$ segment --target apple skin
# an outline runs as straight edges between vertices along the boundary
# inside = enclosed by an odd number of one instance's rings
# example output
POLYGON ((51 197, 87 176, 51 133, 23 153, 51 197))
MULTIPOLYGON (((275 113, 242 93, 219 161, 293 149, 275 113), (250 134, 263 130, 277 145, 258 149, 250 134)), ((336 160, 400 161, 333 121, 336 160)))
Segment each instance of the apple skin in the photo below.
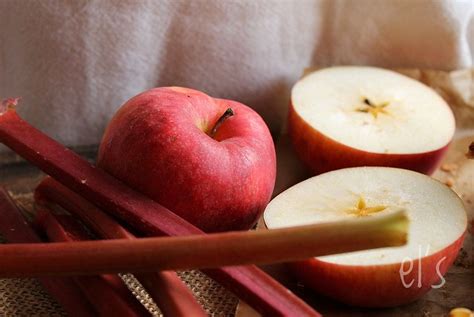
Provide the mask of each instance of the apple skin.
POLYGON ((381 166, 402 168, 411 170, 430 175, 435 171, 444 155, 448 149, 449 143, 440 149, 428 152, 412 154, 394 154, 374 153, 360 150, 345 145, 326 136, 309 125, 301 116, 297 114, 292 105, 290 104, 288 119, 288 133, 292 141, 293 147, 298 156, 309 168, 314 175, 318 175, 330 171, 349 167, 366 166, 381 166))
POLYGON ((276 156, 272 137, 264 121, 255 111, 244 105, 234 101, 212 98, 199 91, 178 87, 164 87, 150 90, 140 94, 126 102, 113 117, 107 128, 100 145, 97 165, 130 186, 150 197, 206 232, 212 232, 249 229, 256 223, 270 199, 274 187, 276 175, 276 156), (213 137, 208 135, 218 120, 228 108, 233 108, 234 115, 226 119, 217 130, 213 137))
MULTIPOLYGON (((421 258, 421 287, 418 286, 420 259, 413 260, 412 270, 403 277, 406 284, 414 281, 410 288, 405 288, 400 277, 401 263, 369 266, 345 265, 324 262, 315 258, 289 264, 291 272, 305 285, 320 293, 339 301, 353 306, 368 307, 391 307, 406 304, 414 301, 422 296, 430 290, 432 285, 439 284, 440 277, 436 270, 437 263, 445 257, 439 266, 439 273, 443 276, 455 260, 462 245, 465 237, 465 233, 447 247, 435 253, 421 258)), ((410 265, 407 261, 403 266, 404 273, 409 271, 410 265)), ((421 254, 426 251, 422 247, 421 254)))

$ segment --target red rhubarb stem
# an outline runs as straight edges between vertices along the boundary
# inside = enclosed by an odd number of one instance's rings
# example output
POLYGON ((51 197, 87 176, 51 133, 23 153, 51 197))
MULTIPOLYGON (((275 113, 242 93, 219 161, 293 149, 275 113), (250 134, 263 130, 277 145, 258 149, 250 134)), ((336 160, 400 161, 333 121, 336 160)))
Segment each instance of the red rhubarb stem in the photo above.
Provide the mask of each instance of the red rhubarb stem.
POLYGON ((408 219, 403 210, 376 217, 369 217, 336 222, 270 230, 229 232, 177 237, 153 237, 130 240, 126 239, 87 241, 79 241, 75 243, 58 243, 14 244, 0 246, 0 277, 29 277, 58 274, 78 275, 126 272, 149 272, 157 270, 168 270, 217 267, 254 263, 264 264, 302 260, 312 257, 382 247, 403 245, 407 242, 408 219))
MULTIPOLYGON (((33 127, 18 116, 15 110, 9 108, 0 117, 0 141, 18 154, 32 163, 67 187, 93 203, 103 210, 129 224, 138 231, 150 236, 161 235, 177 235, 204 234, 202 231, 154 201, 128 187, 110 175, 94 166, 60 144, 33 127)), ((263 315, 276 316, 320 316, 316 311, 275 280, 255 266, 241 266, 208 270, 204 272, 231 291, 263 315)))
MULTIPOLYGON (((96 309, 100 316, 106 317, 110 316, 125 317, 129 317, 150 316, 149 312, 141 305, 128 289, 119 276, 110 274, 99 276, 89 276, 73 277, 73 279, 96 309)), ((45 232, 50 241, 59 242, 67 242, 71 243, 88 239, 88 233, 76 222, 69 216, 64 215, 58 216, 54 215, 45 209, 41 209, 38 213, 35 223, 45 232)))
MULTIPOLYGON (((56 299, 61 306, 69 316, 88 317, 97 316, 93 308, 79 288, 75 284, 72 278, 62 277, 48 277, 38 279, 40 283, 51 296, 56 299)), ((29 225, 17 207, 13 200, 5 190, 6 189, 0 187, 0 231, 3 237, 8 241, 12 243, 40 243, 40 239, 29 225)))
MULTIPOLYGON (((119 224, 112 218, 103 212, 94 205, 68 189, 50 177, 46 177, 38 186, 35 193, 35 198, 38 203, 41 203, 41 198, 45 198, 47 203, 56 203, 73 215, 80 219, 84 224, 102 238, 109 239, 135 239, 135 236, 119 224)), ((198 317, 207 315, 190 290, 173 271, 162 271, 154 273, 137 273, 135 276, 145 288, 149 294, 155 301, 163 314, 167 316, 185 317, 189 316, 198 317)))

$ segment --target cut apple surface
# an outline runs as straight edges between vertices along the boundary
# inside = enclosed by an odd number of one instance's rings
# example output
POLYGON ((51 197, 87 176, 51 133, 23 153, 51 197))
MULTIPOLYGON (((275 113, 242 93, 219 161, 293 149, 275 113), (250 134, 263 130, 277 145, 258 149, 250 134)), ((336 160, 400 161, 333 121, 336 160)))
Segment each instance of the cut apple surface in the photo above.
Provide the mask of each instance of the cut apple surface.
POLYGON ((419 82, 392 71, 370 67, 329 67, 312 73, 300 80, 292 89, 289 117, 289 132, 296 150, 299 155, 316 174, 344 167, 371 165, 402 167, 426 173, 433 171, 454 134, 455 122, 452 111, 443 99, 432 89, 419 82))
POLYGON ((439 287, 443 281, 442 277, 454 260, 462 244, 467 224, 467 219, 463 203, 455 193, 443 184, 419 173, 401 169, 382 167, 358 167, 338 170, 313 177, 290 188, 271 201, 264 213, 265 224, 270 229, 314 223, 328 222, 357 217, 377 217, 403 207, 407 212, 410 220, 409 241, 407 246, 363 251, 320 257, 291 264, 295 275, 306 285, 324 294, 346 303, 361 306, 394 306, 410 302, 421 296, 433 287, 439 287))

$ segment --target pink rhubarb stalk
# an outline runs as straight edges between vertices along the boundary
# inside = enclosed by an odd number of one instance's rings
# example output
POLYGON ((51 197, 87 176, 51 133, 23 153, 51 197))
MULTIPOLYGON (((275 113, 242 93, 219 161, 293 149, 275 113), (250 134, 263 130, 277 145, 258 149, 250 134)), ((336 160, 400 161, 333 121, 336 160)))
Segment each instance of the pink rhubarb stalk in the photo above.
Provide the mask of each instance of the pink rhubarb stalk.
MULTIPOLYGON (((128 289, 119 276, 110 274, 99 276, 82 276, 73 278, 100 315, 105 317, 112 316, 135 317, 151 315, 138 301, 128 289)), ((69 216, 58 216, 54 215, 45 209, 42 209, 38 212, 35 223, 47 234, 49 241, 62 242, 67 242, 72 244, 76 241, 81 241, 90 239, 86 231, 76 222, 69 216)))
MULTIPOLYGON (((50 177, 46 177, 38 186, 35 193, 35 198, 38 204, 47 203, 56 203, 73 215, 77 217, 99 237, 107 239, 135 239, 135 236, 119 224, 112 218, 100 210, 94 205, 68 189, 50 177)), ((155 301, 163 314, 167 316, 185 317, 189 316, 198 317, 207 315, 201 306, 196 300, 191 291, 173 271, 161 271, 153 273, 138 273, 134 275, 146 289, 150 295, 155 301)))
POLYGON ((71 243, 14 244, 0 246, 0 277, 26 277, 59 274, 68 274, 73 275, 124 272, 148 272, 158 270, 202 268, 216 267, 255 263, 263 264, 301 260, 312 257, 360 250, 371 248, 402 245, 406 242, 408 220, 403 210, 374 217, 279 229, 254 231, 243 231, 174 237, 155 237, 151 238, 86 241, 71 243))
MULTIPOLYGON (((79 288, 77 287, 72 278, 66 277, 44 277, 38 279, 40 283, 51 296, 55 298, 69 316, 86 317, 93 317, 97 315, 92 306, 79 288)), ((0 231, 3 237, 8 241, 12 243, 41 243, 40 239, 29 225, 12 199, 4 188, 0 187, 0 231)))

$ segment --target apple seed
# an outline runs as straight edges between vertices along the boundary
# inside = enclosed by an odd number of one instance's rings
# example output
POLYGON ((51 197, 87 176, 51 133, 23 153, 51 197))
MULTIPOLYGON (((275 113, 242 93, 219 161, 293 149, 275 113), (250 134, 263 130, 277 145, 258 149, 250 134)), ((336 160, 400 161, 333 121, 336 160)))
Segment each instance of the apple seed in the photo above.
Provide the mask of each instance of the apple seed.
POLYGON ((365 106, 357 108, 356 111, 365 113, 369 113, 376 119, 380 113, 384 114, 388 114, 388 113, 385 108, 389 105, 389 102, 384 102, 377 105, 372 102, 368 98, 364 98, 362 102, 366 105, 365 106))

